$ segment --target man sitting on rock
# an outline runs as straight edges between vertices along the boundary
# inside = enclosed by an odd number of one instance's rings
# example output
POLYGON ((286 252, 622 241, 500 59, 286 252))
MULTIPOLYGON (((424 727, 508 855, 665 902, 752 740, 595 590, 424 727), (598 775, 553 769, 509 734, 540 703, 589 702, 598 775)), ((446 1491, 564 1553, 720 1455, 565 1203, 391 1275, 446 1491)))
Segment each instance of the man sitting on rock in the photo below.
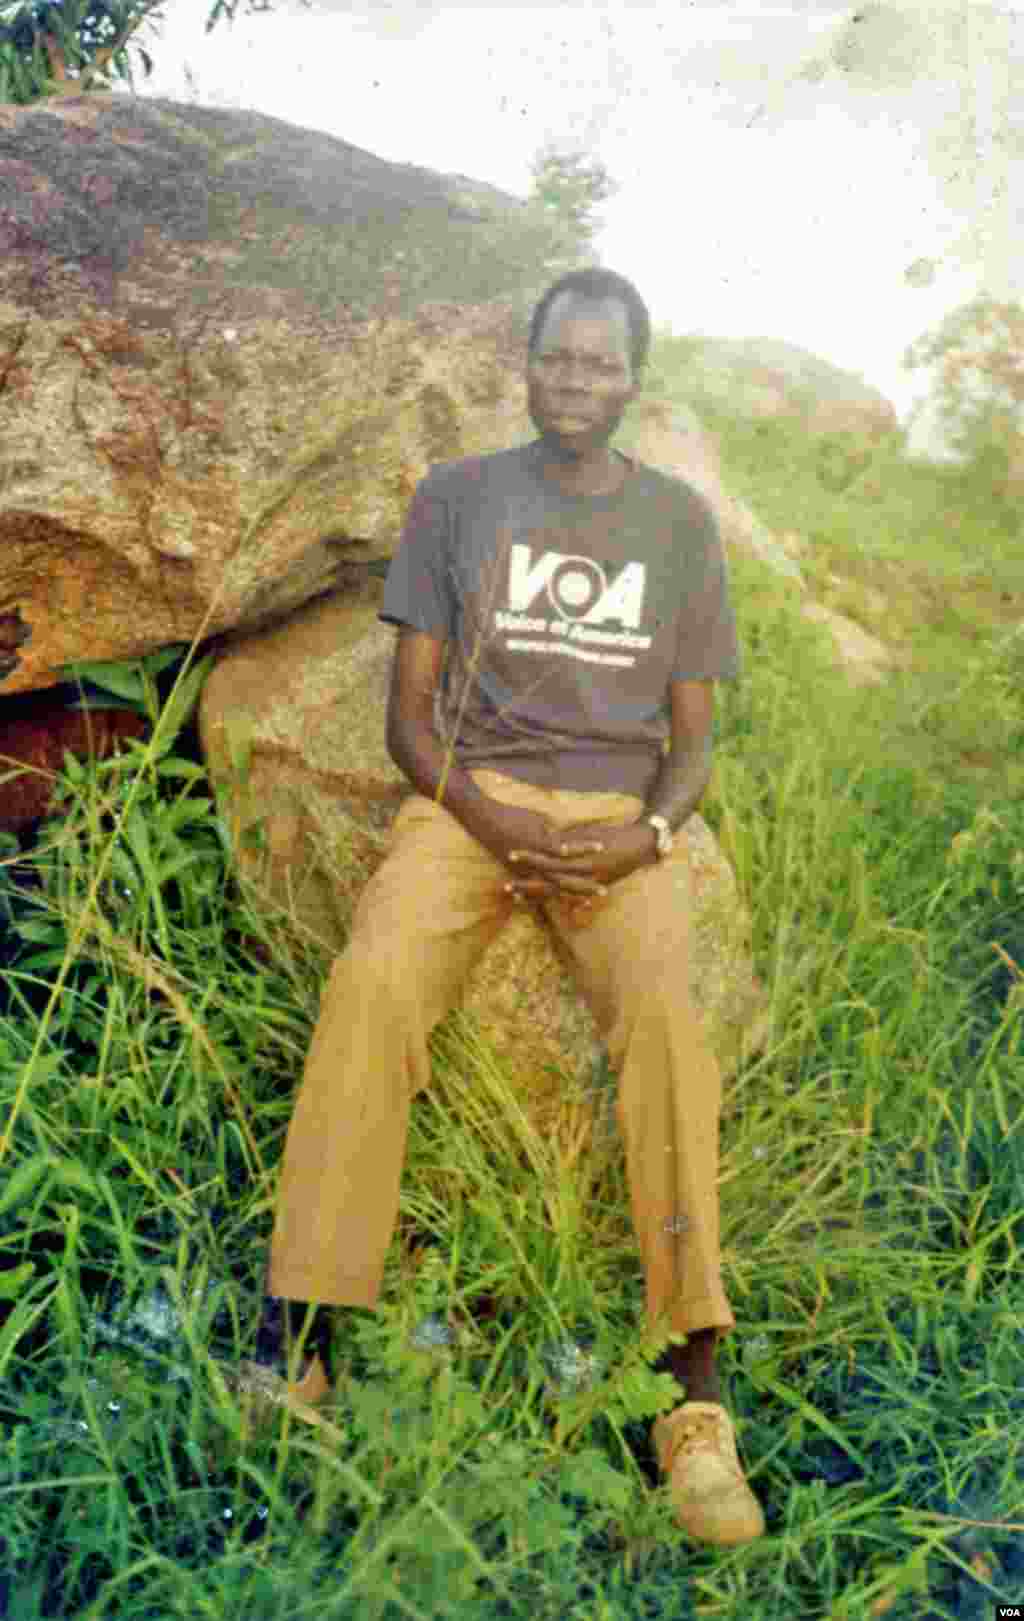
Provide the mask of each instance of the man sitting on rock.
POLYGON ((698 805, 709 778, 715 680, 737 675, 738 650, 721 543, 709 507, 688 485, 608 448, 628 404, 637 396, 650 342, 649 312, 634 286, 611 271, 589 270, 563 276, 541 299, 532 317, 527 354, 528 407, 538 438, 514 449, 433 466, 416 490, 384 590, 380 618, 399 627, 387 722, 388 751, 415 788, 394 821, 390 852, 359 896, 346 949, 333 966, 288 1132, 256 1357, 245 1376, 287 1400, 318 1401, 332 1383, 329 1307, 375 1308, 398 1211, 410 1100, 431 1078, 428 1038, 519 901, 529 898, 560 939, 619 1076, 617 1109, 644 1272, 648 1321, 687 1337, 664 1357, 687 1399, 654 1423, 653 1442, 682 1527, 694 1538, 727 1546, 762 1535, 764 1515, 743 1476, 715 1365, 716 1340, 735 1325, 720 1277, 717 1178, 721 1079, 688 993, 689 868, 679 830, 698 805))

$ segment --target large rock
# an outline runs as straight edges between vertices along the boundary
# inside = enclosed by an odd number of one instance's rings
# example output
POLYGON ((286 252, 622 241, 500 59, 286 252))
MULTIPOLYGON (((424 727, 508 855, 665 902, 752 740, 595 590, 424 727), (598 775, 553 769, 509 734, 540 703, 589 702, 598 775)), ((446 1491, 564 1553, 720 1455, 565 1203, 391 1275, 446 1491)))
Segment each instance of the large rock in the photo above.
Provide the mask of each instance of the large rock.
POLYGON ((852 619, 820 603, 806 601, 801 608, 803 616, 810 621, 824 625, 829 632, 838 662, 842 667, 850 684, 855 686, 878 685, 886 679, 897 662, 892 652, 887 646, 852 619))
MULTIPOLYGON (((292 918, 298 935, 334 953, 344 946, 355 900, 387 851, 390 824, 411 787, 386 752, 384 725, 395 633, 376 619, 381 584, 368 579, 361 592, 309 604, 282 625, 237 639, 223 653, 206 682, 200 705, 200 729, 205 758, 232 832, 244 881, 259 905, 292 918)), ((542 928, 527 911, 511 921, 483 957, 468 986, 461 1006, 516 1073, 535 1076, 551 1066, 586 1079, 603 1050, 591 1016, 542 928)), ((752 971, 747 940, 748 926, 731 872, 706 824, 696 815, 687 826, 694 882, 694 943, 691 984, 713 1046, 727 1072, 764 1037, 764 997, 752 971)))
POLYGON ((505 444, 522 400, 511 383, 522 344, 521 308, 553 228, 522 203, 481 184, 383 160, 337 139, 245 111, 215 110, 120 95, 90 94, 0 111, 0 696, 54 684, 67 661, 133 658, 162 645, 271 621, 337 584, 339 559, 389 553, 413 488, 430 462, 505 444))

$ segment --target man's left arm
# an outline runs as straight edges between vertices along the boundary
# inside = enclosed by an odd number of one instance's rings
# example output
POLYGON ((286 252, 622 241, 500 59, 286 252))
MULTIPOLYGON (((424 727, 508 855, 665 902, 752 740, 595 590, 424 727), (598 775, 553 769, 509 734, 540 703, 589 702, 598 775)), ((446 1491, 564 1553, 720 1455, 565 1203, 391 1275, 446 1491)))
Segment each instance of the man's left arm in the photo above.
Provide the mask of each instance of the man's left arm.
POLYGON ((643 819, 657 813, 666 819, 672 832, 676 833, 696 810, 706 790, 711 772, 714 711, 714 682, 710 680, 677 680, 670 683, 671 711, 670 750, 663 758, 639 821, 649 836, 652 859, 657 860, 657 837, 655 829, 643 819))

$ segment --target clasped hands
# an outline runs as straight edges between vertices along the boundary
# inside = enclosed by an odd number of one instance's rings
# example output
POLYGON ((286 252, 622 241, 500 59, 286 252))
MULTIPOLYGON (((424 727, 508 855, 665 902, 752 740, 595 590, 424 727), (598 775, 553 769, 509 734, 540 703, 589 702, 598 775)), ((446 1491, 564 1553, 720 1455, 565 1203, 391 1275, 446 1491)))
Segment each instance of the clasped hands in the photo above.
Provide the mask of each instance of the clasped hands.
POLYGON ((608 886, 641 867, 656 862, 656 840, 650 824, 642 820, 623 826, 600 823, 584 823, 562 828, 559 833, 559 853, 555 855, 524 849, 511 849, 508 859, 522 872, 504 886, 514 898, 547 895, 562 891, 581 908, 591 908, 595 899, 607 896, 608 886))

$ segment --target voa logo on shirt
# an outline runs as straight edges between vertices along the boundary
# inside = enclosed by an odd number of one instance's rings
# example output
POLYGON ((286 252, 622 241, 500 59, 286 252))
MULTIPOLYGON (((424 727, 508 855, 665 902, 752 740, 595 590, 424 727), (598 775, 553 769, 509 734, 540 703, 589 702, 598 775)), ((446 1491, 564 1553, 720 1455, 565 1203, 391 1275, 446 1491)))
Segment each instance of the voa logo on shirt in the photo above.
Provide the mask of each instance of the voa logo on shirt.
POLYGON ((646 564, 631 561, 625 565, 611 585, 601 565, 591 558, 548 551, 531 563, 531 548, 523 543, 510 545, 507 590, 508 612, 496 616, 499 628, 548 628, 559 634, 572 625, 583 624, 597 627, 612 620, 635 630, 640 626, 646 586, 646 564), (551 624, 544 620, 530 621, 527 626, 518 616, 527 613, 543 590, 558 618, 551 624))

